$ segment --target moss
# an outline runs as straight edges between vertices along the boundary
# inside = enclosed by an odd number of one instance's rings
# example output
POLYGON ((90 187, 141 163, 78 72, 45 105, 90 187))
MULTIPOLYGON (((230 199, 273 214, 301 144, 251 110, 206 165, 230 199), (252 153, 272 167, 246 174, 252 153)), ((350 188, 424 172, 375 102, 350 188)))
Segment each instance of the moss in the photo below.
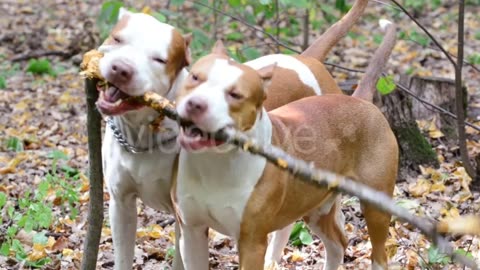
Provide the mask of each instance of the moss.
POLYGON ((438 165, 437 155, 436 154, 432 147, 421 133, 416 123, 404 123, 393 128, 395 134, 399 143, 401 154, 400 152, 400 157, 402 165, 408 165, 422 165, 420 164, 438 165))

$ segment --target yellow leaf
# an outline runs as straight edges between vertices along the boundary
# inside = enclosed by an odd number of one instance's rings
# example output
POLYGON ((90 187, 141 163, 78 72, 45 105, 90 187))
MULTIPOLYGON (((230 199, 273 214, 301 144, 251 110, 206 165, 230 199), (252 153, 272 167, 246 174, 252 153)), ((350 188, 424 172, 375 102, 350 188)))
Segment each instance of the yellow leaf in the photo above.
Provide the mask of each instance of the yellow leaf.
POLYGON ((386 252, 389 259, 390 259, 395 256, 397 251, 398 245, 398 244, 397 240, 392 237, 390 237, 387 241, 385 245, 386 252))
POLYGON ((45 245, 39 244, 40 243, 35 243, 32 250, 28 256, 27 259, 30 261, 36 261, 46 257, 47 255, 46 251, 45 250, 45 245))
POLYGON ((435 183, 431 186, 430 191, 431 192, 441 192, 445 191, 446 187, 445 187, 444 183, 438 182, 439 183, 435 183))
POLYGON ((19 154, 13 158, 9 161, 8 165, 2 168, 0 168, 0 174, 16 173, 16 168, 22 161, 26 159, 26 158, 25 154, 19 154))
POLYGON ((149 6, 145 6, 141 11, 141 13, 143 13, 151 15, 152 13, 152 11, 150 7, 149 6))
POLYGON ((103 237, 110 236, 111 236, 111 229, 109 228, 104 227, 103 229, 102 227, 102 235, 103 237))
POLYGON ((70 257, 70 256, 74 255, 74 251, 71 249, 65 248, 64 250, 63 248, 62 255, 66 257, 70 257))
POLYGON ((429 134, 430 138, 437 139, 445 136, 444 135, 440 130, 432 130, 434 131, 429 131, 429 134))
POLYGON ((28 105, 25 101, 21 101, 19 102, 13 107, 17 110, 21 111, 25 110, 28 106, 28 105))
POLYGON ((291 256, 291 261, 294 262, 302 262, 304 259, 303 255, 300 251, 296 250, 294 251, 293 252, 291 256))
POLYGON ((408 250, 407 253, 407 268, 408 270, 412 270, 416 269, 417 265, 418 265, 419 261, 418 262, 419 257, 417 252, 413 250, 408 250))
POLYGON ((47 248, 51 249, 56 242, 55 238, 51 236, 47 238, 49 239, 48 240, 46 245, 44 246, 47 248))
POLYGON ((432 184, 431 183, 431 182, 425 179, 420 179, 415 183, 410 184, 408 188, 411 195, 415 197, 420 197, 429 192, 432 184))
POLYGON ((150 237, 154 239, 158 239, 163 236, 163 228, 160 226, 156 224, 154 225, 153 225, 149 234, 150 237))
POLYGON ((440 210, 441 214, 445 216, 445 218, 455 218, 460 216, 459 214, 459 210, 455 207, 453 206, 449 209, 443 208, 440 210))

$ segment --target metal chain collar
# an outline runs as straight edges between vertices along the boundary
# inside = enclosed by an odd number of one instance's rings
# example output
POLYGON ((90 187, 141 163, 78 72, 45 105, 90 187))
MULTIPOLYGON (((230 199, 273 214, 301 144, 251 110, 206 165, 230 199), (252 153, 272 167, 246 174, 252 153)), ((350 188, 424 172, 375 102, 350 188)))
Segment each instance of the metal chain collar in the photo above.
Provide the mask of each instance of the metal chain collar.
POLYGON ((175 138, 178 136, 173 136, 160 141, 160 143, 156 145, 157 147, 146 148, 138 147, 135 146, 130 144, 126 139, 121 131, 115 124, 112 117, 107 117, 106 122, 107 126, 112 130, 113 134, 114 137, 119 144, 128 152, 134 154, 140 154, 149 152, 153 152, 154 149, 158 150, 160 145, 165 145, 172 142, 177 139, 175 138))

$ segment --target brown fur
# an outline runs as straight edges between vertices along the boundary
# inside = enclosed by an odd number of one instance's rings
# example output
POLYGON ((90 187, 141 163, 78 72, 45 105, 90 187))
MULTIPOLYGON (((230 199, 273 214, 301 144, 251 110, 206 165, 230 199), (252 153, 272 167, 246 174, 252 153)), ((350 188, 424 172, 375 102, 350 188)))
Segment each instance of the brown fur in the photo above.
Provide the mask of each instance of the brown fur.
MULTIPOLYGON (((364 184, 390 195, 392 195, 397 173, 398 149, 395 138, 387 122, 379 110, 370 103, 342 95, 331 95, 320 97, 312 97, 291 103, 269 113, 273 126, 273 144, 284 149, 290 154, 304 160, 311 161, 318 167, 351 177, 364 184), (315 149, 307 152, 291 147, 292 141, 285 139, 303 126, 316 132, 312 138, 315 149)), ((240 269, 246 270, 263 269, 264 244, 263 240, 269 232, 282 228, 303 216, 307 217, 322 205, 330 195, 331 191, 318 188, 297 179, 269 163, 250 198, 244 213, 239 243, 240 255, 240 269)), ((372 243, 372 259, 378 264, 386 266, 387 262, 384 246, 388 231, 390 216, 382 213, 364 204, 366 218, 372 243)), ((339 228, 334 225, 333 210, 322 218, 317 227, 331 234, 331 240, 345 247, 345 240, 339 228)))
POLYGON ((326 32, 316 39, 312 45, 310 46, 301 54, 302 56, 311 57, 318 61, 323 62, 328 54, 335 44, 337 44, 340 39, 344 37, 356 22, 360 18, 368 4, 368 0, 357 0, 347 14, 339 21, 329 28, 326 32))
POLYGON ((103 45, 112 45, 117 43, 117 41, 115 41, 115 38, 119 38, 117 36, 119 32, 123 30, 128 24, 130 17, 128 14, 126 14, 121 17, 121 18, 116 24, 113 28, 110 34, 106 40, 104 41, 103 45))
POLYGON ((176 30, 172 28, 172 40, 169 47, 168 53, 168 57, 166 65, 166 72, 170 80, 170 85, 174 82, 178 74, 184 67, 188 66, 190 61, 188 52, 188 48, 190 40, 190 36, 185 38, 176 30))

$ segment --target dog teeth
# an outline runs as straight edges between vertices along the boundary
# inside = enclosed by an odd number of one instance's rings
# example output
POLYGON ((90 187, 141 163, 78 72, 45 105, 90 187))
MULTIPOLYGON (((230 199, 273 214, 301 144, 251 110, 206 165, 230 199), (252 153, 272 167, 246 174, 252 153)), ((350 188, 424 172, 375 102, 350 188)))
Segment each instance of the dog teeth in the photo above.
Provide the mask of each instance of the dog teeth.
POLYGON ((122 99, 118 99, 115 103, 112 104, 115 106, 119 106, 122 102, 123 100, 122 99))

